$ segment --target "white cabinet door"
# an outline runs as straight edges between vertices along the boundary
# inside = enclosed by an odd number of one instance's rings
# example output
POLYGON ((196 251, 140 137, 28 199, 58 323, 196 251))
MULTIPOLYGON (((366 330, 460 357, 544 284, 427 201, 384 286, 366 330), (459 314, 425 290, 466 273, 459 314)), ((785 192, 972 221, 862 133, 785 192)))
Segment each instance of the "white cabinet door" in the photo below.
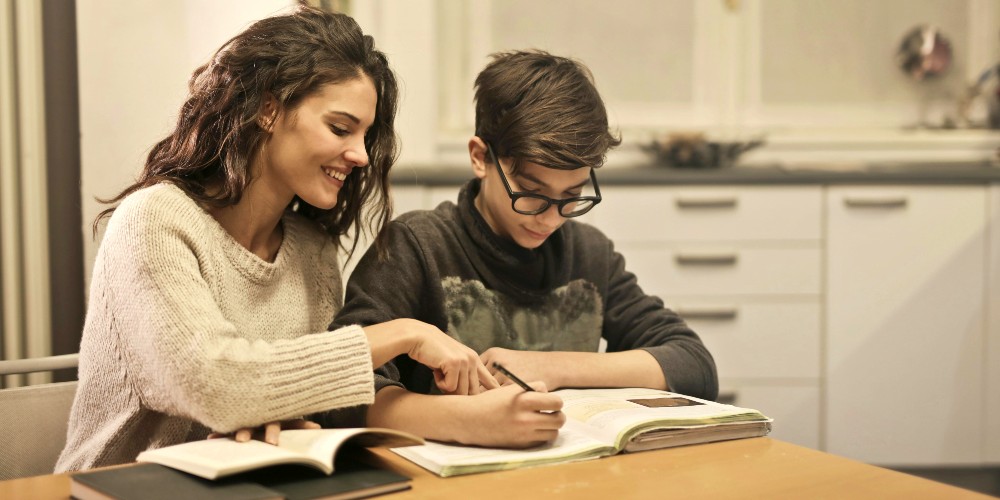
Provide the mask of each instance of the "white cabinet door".
POLYGON ((773 420, 771 437, 814 449, 820 449, 819 389, 813 385, 798 386, 794 385, 782 386, 747 384, 736 384, 730 385, 723 384, 720 388, 720 395, 733 395, 732 404, 739 406, 757 409, 773 420))
POLYGON ((991 189, 990 210, 991 217, 990 226, 991 244, 990 242, 991 255, 988 262, 989 270, 988 276, 990 289, 988 306, 987 343, 986 385, 985 390, 987 408, 986 419, 986 461, 995 465, 1000 464, 1000 184, 994 184, 991 189))
POLYGON ((983 406, 984 284, 986 188, 981 186, 917 187, 841 187, 830 187, 827 193, 828 229, 827 246, 827 337, 826 364, 827 396, 826 451, 873 463, 889 465, 978 464, 983 458, 983 406))
MULTIPOLYGON (((752 126, 831 127, 869 125, 893 127, 917 121, 920 98, 926 99, 936 91, 907 78, 891 57, 905 34, 914 27, 931 21, 956 49, 953 68, 935 81, 943 88, 963 88, 965 80, 984 68, 987 61, 970 61, 979 45, 995 47, 997 20, 986 13, 978 23, 972 22, 981 7, 972 0, 817 0, 808 1, 758 0, 745 3, 745 42, 739 46, 743 53, 737 60, 744 64, 742 118, 752 126)), ((946 100, 934 95, 935 101, 927 106, 935 115, 924 117, 938 123, 946 100)))

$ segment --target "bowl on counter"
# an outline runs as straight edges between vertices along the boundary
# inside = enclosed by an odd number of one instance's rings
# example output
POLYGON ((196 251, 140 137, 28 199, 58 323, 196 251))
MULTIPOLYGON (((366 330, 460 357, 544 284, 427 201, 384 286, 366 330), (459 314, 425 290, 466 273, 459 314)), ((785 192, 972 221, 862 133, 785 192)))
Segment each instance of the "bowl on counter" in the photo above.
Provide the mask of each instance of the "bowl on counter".
POLYGON ((642 146, 643 150, 652 155, 657 165, 679 168, 717 168, 733 166, 742 154, 752 149, 762 146, 765 142, 764 137, 736 141, 712 140, 707 138, 704 133, 696 132, 694 133, 671 133, 653 140, 649 143, 642 146))

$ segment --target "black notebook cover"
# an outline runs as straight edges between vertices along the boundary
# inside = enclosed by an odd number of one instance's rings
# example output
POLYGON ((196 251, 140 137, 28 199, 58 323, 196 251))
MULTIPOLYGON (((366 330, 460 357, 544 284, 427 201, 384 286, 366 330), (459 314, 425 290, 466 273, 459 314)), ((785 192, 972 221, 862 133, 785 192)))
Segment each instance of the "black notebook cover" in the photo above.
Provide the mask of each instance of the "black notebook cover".
POLYGON ((156 464, 142 463, 137 465, 90 472, 77 473, 71 476, 71 493, 73 497, 85 500, 108 498, 126 500, 173 500, 182 498, 194 500, 211 499, 236 500, 281 499, 283 495, 253 482, 224 480, 218 481, 207 480, 156 464))
POLYGON ((346 500, 369 497, 409 489, 410 478, 393 472, 361 464, 338 462, 336 472, 329 476, 309 467, 290 465, 265 468, 212 481, 156 464, 149 463, 98 471, 77 473, 72 476, 71 492, 74 498, 85 500, 101 499, 142 500, 207 499, 240 500, 274 499, 303 500, 326 499, 346 500))
POLYGON ((312 468, 292 465, 273 467, 245 473, 247 480, 264 486, 282 495, 289 500, 338 499, 343 500, 363 498, 410 489, 410 478, 393 472, 361 464, 347 464, 337 461, 335 472, 330 477, 312 468))

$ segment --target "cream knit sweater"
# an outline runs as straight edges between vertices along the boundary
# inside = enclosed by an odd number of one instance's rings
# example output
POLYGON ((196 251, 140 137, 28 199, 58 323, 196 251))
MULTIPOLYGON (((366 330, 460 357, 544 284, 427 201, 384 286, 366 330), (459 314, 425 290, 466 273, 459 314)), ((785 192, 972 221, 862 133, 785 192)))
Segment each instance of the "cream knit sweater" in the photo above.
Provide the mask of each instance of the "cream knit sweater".
POLYGON ((96 259, 80 353, 79 386, 70 416, 67 444, 57 464, 57 472, 132 462, 140 451, 205 438, 210 429, 223 432, 332 409, 373 403, 374 393, 370 350, 363 331, 355 325, 328 332, 325 328, 341 305, 341 281, 335 243, 314 223, 293 213, 283 218, 284 238, 274 263, 265 262, 236 242, 218 222, 173 184, 162 184, 135 192, 122 202, 111 218, 96 259))

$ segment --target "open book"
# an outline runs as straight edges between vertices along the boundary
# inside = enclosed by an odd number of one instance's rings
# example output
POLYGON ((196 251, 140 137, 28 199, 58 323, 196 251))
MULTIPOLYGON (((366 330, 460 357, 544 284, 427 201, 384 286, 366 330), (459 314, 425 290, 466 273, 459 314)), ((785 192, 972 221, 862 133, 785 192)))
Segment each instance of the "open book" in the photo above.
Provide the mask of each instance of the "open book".
POLYGON ((564 401, 563 411, 568 418, 555 441, 546 445, 524 450, 498 449, 445 444, 430 442, 423 445, 392 448, 393 452, 443 477, 465 474, 567 462, 603 457, 619 453, 766 435, 770 430, 772 420, 755 410, 722 404, 670 392, 648 389, 629 388, 625 389, 568 389, 555 391, 564 401))
POLYGON ((334 472, 334 458, 339 448, 347 442, 361 447, 382 446, 404 446, 424 443, 423 439, 411 434, 395 430, 376 428, 349 428, 345 429, 313 429, 280 431, 278 446, 255 440, 240 443, 231 438, 224 438, 195 441, 142 452, 137 457, 138 462, 156 463, 208 479, 214 479, 255 469, 282 464, 301 464, 313 467, 328 475, 334 472))

